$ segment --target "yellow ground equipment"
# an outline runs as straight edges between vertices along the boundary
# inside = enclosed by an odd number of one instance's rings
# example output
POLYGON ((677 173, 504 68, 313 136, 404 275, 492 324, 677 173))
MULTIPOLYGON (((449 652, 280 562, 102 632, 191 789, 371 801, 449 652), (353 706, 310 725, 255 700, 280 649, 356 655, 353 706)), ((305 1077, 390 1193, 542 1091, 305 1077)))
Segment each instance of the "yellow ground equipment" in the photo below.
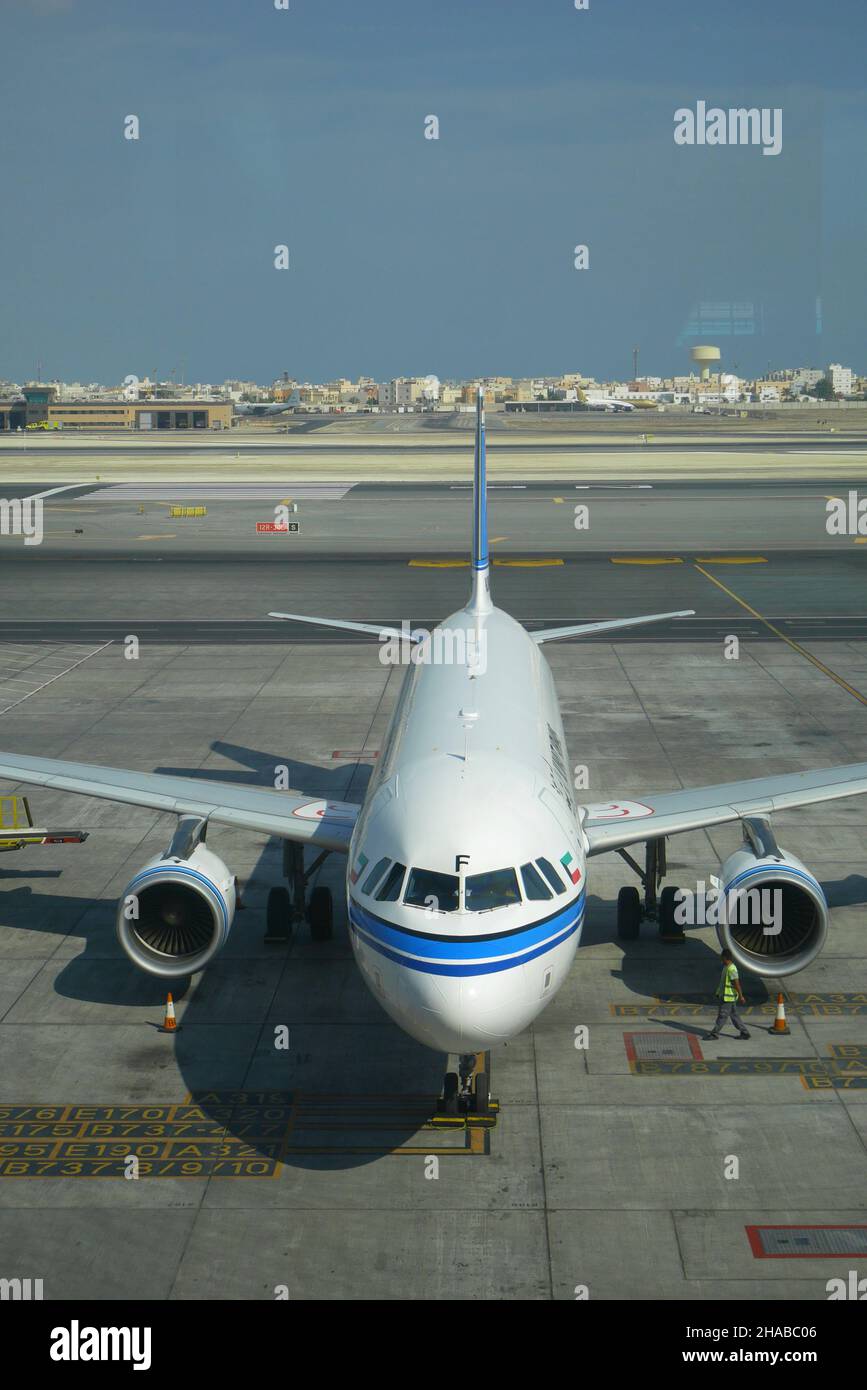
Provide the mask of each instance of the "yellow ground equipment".
POLYGON ((35 828, 27 798, 8 794, 0 796, 0 853, 19 850, 29 845, 68 843, 83 843, 87 838, 87 833, 81 830, 35 828))

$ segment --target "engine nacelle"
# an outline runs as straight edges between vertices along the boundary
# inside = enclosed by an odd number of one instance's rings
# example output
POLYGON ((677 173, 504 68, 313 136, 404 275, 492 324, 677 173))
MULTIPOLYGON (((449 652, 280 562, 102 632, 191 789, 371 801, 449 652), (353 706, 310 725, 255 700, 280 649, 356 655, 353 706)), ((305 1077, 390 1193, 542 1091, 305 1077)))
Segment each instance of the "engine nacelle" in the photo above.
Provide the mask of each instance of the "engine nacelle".
POLYGON ((172 845, 164 855, 149 861, 130 882, 118 906, 117 932, 121 945, 134 964, 155 977, 176 978, 202 970, 225 944, 233 922, 236 908, 236 882, 223 862, 200 841, 188 855, 172 853, 172 845))
POLYGON ((801 861, 778 846, 766 821, 753 819, 744 821, 745 841, 721 866, 722 891, 717 932, 722 945, 730 949, 737 964, 761 976, 783 976, 798 972, 814 960, 825 944, 829 925, 829 909, 821 886, 801 861))

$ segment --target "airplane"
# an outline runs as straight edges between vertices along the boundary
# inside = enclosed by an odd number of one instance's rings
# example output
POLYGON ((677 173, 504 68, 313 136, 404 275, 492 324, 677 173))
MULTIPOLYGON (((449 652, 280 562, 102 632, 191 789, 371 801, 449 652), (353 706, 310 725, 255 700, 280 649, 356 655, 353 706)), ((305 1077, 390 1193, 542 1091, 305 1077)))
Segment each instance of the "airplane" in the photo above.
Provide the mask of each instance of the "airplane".
POLYGON ((234 402, 233 411, 235 415, 261 417, 278 415, 294 408, 292 404, 285 402, 234 402))
POLYGON ((591 410, 604 411, 611 413, 624 412, 631 412, 635 410, 634 404, 617 398, 605 397, 598 397, 586 402, 587 408, 591 410))
MULTIPOLYGON (((179 817, 167 849, 135 874, 117 906, 117 933, 133 964, 166 980, 203 970, 226 942, 237 907, 237 881, 205 842, 210 822, 281 837, 288 888, 271 889, 267 912, 268 928, 279 936, 306 915, 314 940, 331 935, 332 905, 328 888, 307 889, 327 852, 346 854, 345 893, 352 950, 366 984, 391 1018, 416 1040, 450 1056, 441 1103, 447 1114, 490 1107, 489 1080, 478 1064, 479 1054, 522 1033, 554 998, 572 967, 584 923, 589 862, 599 854, 618 850, 644 886, 621 887, 617 905, 617 933, 624 942, 636 939, 643 919, 657 920, 660 936, 677 938, 679 890, 663 883, 667 836, 740 821, 744 843, 721 865, 719 878, 726 901, 752 888, 773 889, 783 908, 773 928, 721 912, 716 931, 739 965, 761 976, 785 977, 811 963, 825 944, 831 913, 816 876, 776 842, 769 817, 777 811, 867 792, 867 763, 786 774, 599 803, 577 804, 552 672, 541 651, 545 643, 692 616, 692 610, 581 623, 530 631, 492 603, 488 544, 484 407, 481 392, 477 401, 472 521, 472 584, 467 603, 430 633, 411 632, 405 678, 363 804, 317 799, 278 790, 0 753, 0 774, 19 782, 161 810, 179 817), (644 869, 628 853, 640 842, 645 846, 644 869), (430 660, 435 639, 441 640, 440 660, 430 660), (318 853, 305 869, 305 847, 318 853)), ((276 612, 271 617, 375 635, 405 652, 405 632, 378 624, 276 612)))

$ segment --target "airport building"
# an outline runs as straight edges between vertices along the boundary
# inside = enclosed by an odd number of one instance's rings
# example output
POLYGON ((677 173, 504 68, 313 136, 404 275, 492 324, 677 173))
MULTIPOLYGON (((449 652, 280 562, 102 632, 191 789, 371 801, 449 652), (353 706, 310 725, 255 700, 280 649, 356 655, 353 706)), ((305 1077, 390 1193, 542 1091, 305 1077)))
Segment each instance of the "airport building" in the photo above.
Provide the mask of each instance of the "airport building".
POLYGON ((38 384, 24 387, 18 398, 0 402, 0 432, 21 429, 87 429, 94 430, 119 429, 147 431, 229 429, 232 423, 232 402, 226 401, 185 399, 136 401, 116 399, 58 400, 56 387, 38 384))

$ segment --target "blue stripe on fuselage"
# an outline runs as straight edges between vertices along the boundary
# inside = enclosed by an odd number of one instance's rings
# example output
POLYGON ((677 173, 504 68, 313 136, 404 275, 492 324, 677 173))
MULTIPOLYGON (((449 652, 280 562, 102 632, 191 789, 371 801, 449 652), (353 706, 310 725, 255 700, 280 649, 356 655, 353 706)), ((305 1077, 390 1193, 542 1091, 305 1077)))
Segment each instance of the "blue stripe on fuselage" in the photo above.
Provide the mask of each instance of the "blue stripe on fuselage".
POLYGON ((583 921, 584 890, 562 911, 522 930, 481 940, 467 941, 455 936, 421 937, 404 932, 369 913, 351 898, 349 905, 350 927, 363 942, 396 963, 421 972, 445 975, 466 975, 492 973, 523 964, 554 948, 573 934, 583 921))

